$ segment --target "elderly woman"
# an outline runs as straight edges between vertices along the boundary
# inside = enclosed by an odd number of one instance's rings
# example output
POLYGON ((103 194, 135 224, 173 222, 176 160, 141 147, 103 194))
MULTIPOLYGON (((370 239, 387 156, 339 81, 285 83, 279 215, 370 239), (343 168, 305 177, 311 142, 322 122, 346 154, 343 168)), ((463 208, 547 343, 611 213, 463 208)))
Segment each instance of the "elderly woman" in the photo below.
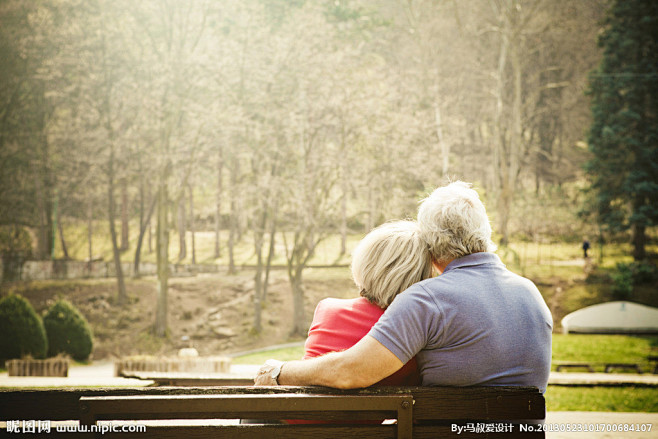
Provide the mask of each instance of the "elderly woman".
POLYGON ((446 385, 457 386, 489 385, 494 386, 534 386, 545 392, 551 364, 551 340, 553 321, 549 310, 536 286, 529 280, 510 272, 493 252, 495 248, 491 240, 491 229, 485 209, 476 191, 464 182, 454 182, 433 192, 419 207, 418 221, 422 237, 428 246, 434 267, 441 275, 416 283, 397 297, 367 335, 349 349, 306 360, 263 365, 256 379, 257 385, 321 385, 340 388, 366 387, 394 373, 413 357, 417 357, 423 385, 438 386, 446 385))
MULTIPOLYGON (((352 276, 360 293, 360 297, 349 299, 340 299, 330 298, 321 301, 317 306, 305 345, 304 359, 320 356, 329 352, 340 351, 350 348, 368 333, 397 295, 415 283, 430 277, 432 273, 431 259, 427 247, 421 238, 417 224, 412 221, 395 221, 383 225, 370 232, 358 245, 352 255, 352 276)), ((420 381, 415 361, 413 357, 403 368, 378 383, 382 385, 419 385, 420 381)))

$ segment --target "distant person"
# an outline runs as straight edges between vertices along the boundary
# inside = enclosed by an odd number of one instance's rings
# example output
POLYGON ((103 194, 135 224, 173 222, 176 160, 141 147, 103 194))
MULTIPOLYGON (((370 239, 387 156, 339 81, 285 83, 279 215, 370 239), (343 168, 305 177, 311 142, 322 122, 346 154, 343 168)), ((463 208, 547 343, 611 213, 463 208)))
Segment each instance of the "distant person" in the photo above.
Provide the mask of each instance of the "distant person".
POLYGON ((585 238, 582 244, 582 247, 585 260, 586 259, 588 258, 588 251, 590 248, 590 243, 587 238, 585 238))
POLYGON ((351 348, 307 360, 273 363, 269 361, 260 369, 255 381, 257 385, 320 385, 338 388, 357 388, 370 386, 397 371, 413 357, 417 359, 423 385, 432 386, 536 386, 542 392, 546 391, 551 362, 552 316, 537 288, 531 281, 510 272, 493 252, 495 247, 491 240, 491 229, 485 209, 476 192, 463 182, 454 182, 433 192, 420 206, 418 219, 421 235, 429 249, 433 265, 440 275, 415 284, 397 296, 368 334, 351 348))

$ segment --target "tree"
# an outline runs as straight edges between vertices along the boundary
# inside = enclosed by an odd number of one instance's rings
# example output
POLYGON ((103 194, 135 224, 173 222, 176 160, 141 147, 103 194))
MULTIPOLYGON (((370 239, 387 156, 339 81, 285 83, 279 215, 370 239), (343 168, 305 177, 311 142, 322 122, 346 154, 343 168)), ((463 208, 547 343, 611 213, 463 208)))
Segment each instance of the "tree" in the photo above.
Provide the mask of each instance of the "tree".
POLYGON ((51 18, 47 7, 37 4, 14 1, 5 1, 0 4, 0 66, 0 203, 3 207, 0 211, 0 224, 30 226, 36 229, 37 251, 35 256, 39 259, 51 258, 53 246, 53 218, 54 171, 52 161, 52 149, 47 134, 47 127, 54 110, 47 93, 49 84, 46 72, 52 54, 48 42, 52 35, 51 18))
POLYGON ((649 0, 615 1, 605 22, 605 29, 599 40, 599 44, 603 49, 603 58, 600 65, 590 76, 590 93, 592 97, 592 113, 593 119, 588 138, 589 148, 593 156, 586 166, 596 202, 598 221, 612 231, 631 229, 634 260, 638 261, 646 258, 647 229, 656 226, 658 218, 658 4, 649 0))

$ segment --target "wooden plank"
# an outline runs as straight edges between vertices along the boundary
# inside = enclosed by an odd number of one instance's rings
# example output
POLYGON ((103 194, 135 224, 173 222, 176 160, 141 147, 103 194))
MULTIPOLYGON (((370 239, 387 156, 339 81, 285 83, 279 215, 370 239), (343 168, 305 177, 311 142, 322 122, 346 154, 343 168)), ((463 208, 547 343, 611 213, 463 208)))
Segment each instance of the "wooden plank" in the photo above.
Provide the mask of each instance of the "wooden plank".
POLYGON ((282 394, 268 395, 235 395, 230 395, 128 396, 106 397, 84 397, 80 398, 81 412, 86 413, 93 419, 121 420, 160 419, 225 419, 246 418, 271 419, 353 419, 357 411, 361 419, 374 419, 397 418, 401 407, 407 408, 406 412, 412 413, 413 400, 411 395, 376 396, 370 395, 355 396, 343 395, 282 394))
MULTIPOLYGON (((543 396, 534 388, 496 387, 456 388, 425 388, 421 387, 397 388, 382 387, 347 391, 320 387, 294 387, 280 386, 275 387, 144 387, 132 388, 73 388, 51 389, 0 389, 0 413, 7 419, 62 420, 79 419, 78 399, 82 396, 157 395, 178 395, 183 394, 198 395, 247 394, 258 394, 307 393, 341 395, 376 395, 397 394, 405 392, 413 395, 417 402, 414 408, 414 416, 419 419, 431 419, 435 416, 441 419, 451 419, 443 412, 448 410, 451 416, 463 417, 467 414, 479 413, 475 411, 469 412, 459 407, 450 407, 450 404, 466 404, 468 409, 483 410, 488 419, 506 419, 507 414, 504 404, 513 394, 528 395, 529 401, 528 419, 543 419, 544 406, 543 396), (483 399, 473 395, 490 395, 483 399), (501 404, 491 404, 492 400, 501 404)), ((523 405, 524 398, 514 403, 523 405)), ((516 415, 507 419, 520 419, 516 415)))
POLYGON ((587 369, 590 373, 594 373, 594 370, 592 366, 588 363, 561 363, 563 364, 558 364, 556 367, 556 372, 559 372, 561 369, 566 368, 583 368, 587 369))
POLYGON ((460 388, 439 387, 435 388, 420 387, 409 389, 409 393, 413 394, 415 402, 414 409, 414 420, 490 420, 503 419, 507 420, 530 419, 545 419, 545 400, 542 394, 535 388, 485 387, 460 388))
POLYGON ((411 395, 317 395, 305 394, 239 395, 126 396, 108 397, 84 397, 80 398, 81 414, 81 423, 92 426, 98 420, 191 419, 233 419, 237 418, 280 419, 318 419, 322 420, 345 419, 354 419, 356 411, 360 415, 359 419, 397 419, 397 439, 411 439, 412 425, 413 399, 411 395))
POLYGON ((341 438, 378 439, 396 439, 396 430, 394 425, 368 425, 348 426, 312 424, 310 425, 249 425, 213 426, 189 427, 182 426, 168 427, 148 427, 146 432, 136 433, 107 433, 96 436, 104 438, 115 438, 168 439, 259 439, 266 438, 289 439, 332 439, 341 438))
POLYGON ((138 371, 124 371, 121 375, 126 378, 154 381, 156 386, 173 386, 177 387, 184 386, 196 387, 201 386, 253 386, 254 383, 253 378, 241 377, 233 377, 224 375, 212 374, 205 374, 178 372, 160 372, 138 371))
POLYGON ((616 369, 631 369, 635 371, 639 374, 642 374, 643 372, 639 365, 640 364, 632 363, 605 363, 604 373, 610 373, 611 370, 616 369))

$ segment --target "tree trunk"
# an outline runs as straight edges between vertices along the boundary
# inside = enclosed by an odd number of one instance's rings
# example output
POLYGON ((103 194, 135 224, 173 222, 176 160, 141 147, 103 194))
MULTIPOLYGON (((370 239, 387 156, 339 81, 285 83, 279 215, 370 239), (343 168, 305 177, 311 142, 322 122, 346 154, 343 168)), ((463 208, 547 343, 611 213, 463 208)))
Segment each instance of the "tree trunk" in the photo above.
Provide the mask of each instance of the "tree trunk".
POLYGON ((168 193, 167 184, 165 180, 167 176, 161 176, 157 196, 157 215, 156 238, 156 255, 158 280, 157 297, 156 319, 154 327, 154 332, 157 337, 162 337, 166 336, 167 324, 168 276, 169 274, 168 254, 169 240, 167 215, 168 193))
POLYGON ((192 186, 190 185, 188 186, 189 194, 189 206, 190 210, 189 213, 189 219, 191 235, 192 264, 196 264, 195 240, 195 234, 194 213, 193 190, 192 186))
POLYGON ((374 189, 369 186, 368 191, 368 212, 366 224, 366 228, 365 233, 369 233, 375 226, 375 209, 376 211, 374 189))
POLYGON ((187 257, 186 246, 186 226, 185 201, 184 192, 182 192, 178 202, 178 211, 177 220, 179 239, 179 249, 178 262, 180 262, 187 257))
POLYGON ((129 246, 129 229, 128 200, 128 196, 127 181, 125 177, 120 179, 121 195, 121 244, 120 249, 122 252, 128 250, 129 246))
POLYGON ((345 180, 347 177, 343 176, 342 191, 343 193, 341 199, 341 217, 340 232, 341 236, 340 251, 339 255, 341 256, 345 255, 346 251, 347 229, 347 201, 348 193, 347 184, 345 180))
POLYGON ((274 207, 271 213, 269 235, 270 233, 270 239, 269 246, 268 255, 265 267, 265 276, 262 294, 262 299, 264 302, 267 298, 270 272, 272 262, 275 252, 275 245, 276 223, 276 217, 278 209, 278 200, 274 202, 274 207))
POLYGON ((53 235, 52 220, 52 210, 50 206, 48 190, 45 186, 43 172, 39 169, 35 169, 35 189, 36 201, 39 221, 37 237, 37 259, 41 260, 45 260, 50 258, 52 254, 53 235))
POLYGON ((505 154, 505 132, 502 119, 504 110, 505 74, 509 41, 505 29, 502 29, 501 44, 498 60, 495 95, 496 97, 496 105, 494 117, 494 127, 495 135, 493 161, 493 166, 498 193, 498 201, 497 205, 499 212, 499 231, 502 235, 501 244, 506 245, 508 240, 507 227, 509 218, 508 201, 509 197, 506 189, 509 177, 509 172, 507 158, 505 154))
MULTIPOLYGON (((139 270, 141 257, 141 249, 143 244, 144 236, 148 228, 150 234, 150 224, 152 216, 155 206, 157 202, 157 199, 153 199, 149 205, 149 209, 145 217, 143 213, 140 213, 140 226, 138 238, 136 248, 134 260, 134 277, 137 278, 140 276, 139 270)), ((142 204, 142 210, 143 208, 143 202, 142 204)), ((150 241, 150 235, 148 240, 150 241)))
MULTIPOLYGON (((148 240, 148 252, 149 254, 153 253, 152 238, 152 222, 150 218, 146 223, 147 224, 148 240)), ((151 184, 147 186, 147 191, 148 199, 153 200, 153 202, 157 204, 158 200, 157 196, 157 192, 155 197, 153 197, 151 184)))
POLYGON ((148 228, 148 251, 150 255, 153 251, 152 240, 152 226, 150 222, 148 224, 147 230, 148 228))
POLYGON ((449 164, 450 146, 444 138, 443 134, 443 130, 441 114, 438 102, 434 102, 434 107, 436 130, 440 148, 442 156, 442 175, 445 177, 448 173, 449 168, 449 164))
POLYGON ((253 300, 254 312, 253 329, 256 333, 260 333, 262 330, 261 313, 262 315, 263 279, 263 265, 262 250, 264 238, 264 219, 263 217, 261 224, 254 229, 254 248, 257 259, 254 280, 255 282, 254 287, 253 300))
POLYGON ((633 255, 634 260, 638 262, 646 259, 646 252, 645 248, 646 242, 646 229, 644 225, 632 224, 632 233, 633 255))
POLYGON ((220 258, 221 256, 220 240, 221 218, 221 200, 222 196, 223 158, 223 147, 220 145, 218 149, 218 160, 217 169, 218 173, 217 184, 216 200, 215 221, 215 248, 214 255, 215 259, 220 258))
POLYGON ((235 274, 236 272, 234 257, 234 248, 237 229, 238 216, 236 200, 238 190, 237 189, 237 164, 235 158, 230 170, 230 220, 228 244, 229 258, 229 266, 228 270, 229 274, 235 274))
POLYGON ((71 259, 70 258, 68 252, 67 247, 64 236, 62 223, 61 218, 60 210, 58 207, 56 210, 56 216, 57 228, 59 233, 60 241, 62 248, 63 256, 65 260, 71 259))
POLYGON ((93 204, 90 200, 88 207, 87 218, 88 222, 87 227, 88 225, 88 256, 89 266, 91 269, 91 264, 93 260, 92 246, 93 228, 93 204))
POLYGON ((140 262, 142 241, 143 237, 143 233, 145 229, 145 184, 143 176, 144 173, 141 166, 141 159, 140 162, 140 177, 139 200, 139 233, 134 257, 133 274, 134 278, 140 278, 139 268, 140 262))
POLYGON ((505 186, 500 191, 498 206, 499 214, 499 232, 501 236, 500 244, 504 246, 509 245, 509 237, 508 226, 510 217, 510 213, 513 195, 510 191, 509 187, 505 186))
POLYGON ((120 249, 119 248, 115 224, 116 216, 116 208, 114 194, 114 146, 110 145, 110 155, 108 167, 108 197, 109 207, 108 212, 114 263, 117 277, 118 290, 117 303, 120 305, 124 305, 127 301, 127 297, 121 263, 120 249))
POLYGON ((293 270, 289 271, 289 273, 293 273, 290 278, 293 298, 293 326, 291 330, 290 336, 296 336, 305 337, 308 333, 308 326, 305 317, 305 308, 304 297, 303 280, 302 276, 303 272, 303 267, 298 266, 293 270))

